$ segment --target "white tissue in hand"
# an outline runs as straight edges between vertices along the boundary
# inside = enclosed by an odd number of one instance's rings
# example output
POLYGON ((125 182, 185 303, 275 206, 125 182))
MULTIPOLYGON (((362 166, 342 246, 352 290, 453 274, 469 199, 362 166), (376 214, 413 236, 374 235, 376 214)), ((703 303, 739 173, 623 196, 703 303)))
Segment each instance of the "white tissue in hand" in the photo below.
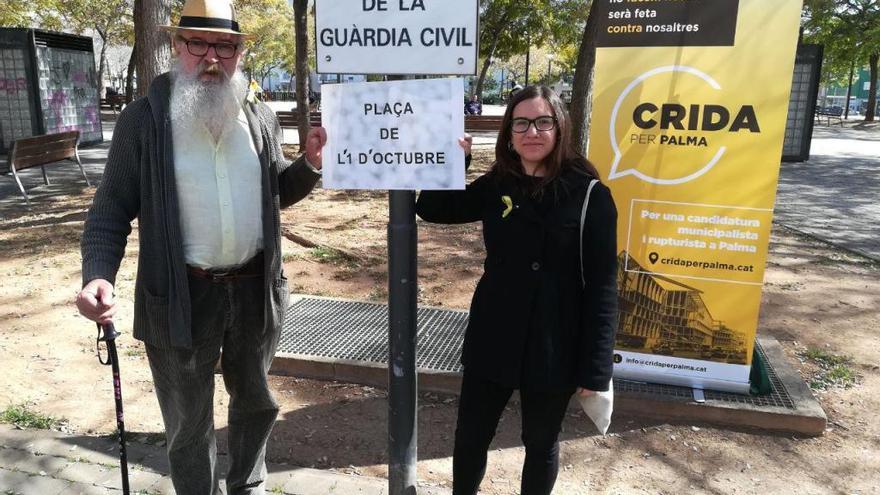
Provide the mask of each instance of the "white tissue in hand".
POLYGON ((613 382, 610 382, 608 391, 598 391, 591 395, 586 397, 576 395, 577 398, 582 408, 589 418, 593 421, 599 432, 605 435, 610 424, 613 410, 613 382))

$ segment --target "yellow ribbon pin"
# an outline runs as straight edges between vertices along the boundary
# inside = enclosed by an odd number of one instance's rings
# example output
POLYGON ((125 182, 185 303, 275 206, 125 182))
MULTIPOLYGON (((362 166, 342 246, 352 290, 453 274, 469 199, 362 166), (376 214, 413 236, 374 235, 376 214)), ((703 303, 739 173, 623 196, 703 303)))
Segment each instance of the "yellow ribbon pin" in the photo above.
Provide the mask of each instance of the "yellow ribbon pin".
POLYGON ((513 203, 511 197, 507 195, 502 195, 501 199, 503 203, 506 207, 502 214, 502 218, 506 218, 510 213, 513 209, 513 203))
POLYGON ((248 88, 249 90, 246 98, 249 103, 255 103, 257 97, 257 93, 263 92, 260 86, 255 80, 251 80, 248 88))

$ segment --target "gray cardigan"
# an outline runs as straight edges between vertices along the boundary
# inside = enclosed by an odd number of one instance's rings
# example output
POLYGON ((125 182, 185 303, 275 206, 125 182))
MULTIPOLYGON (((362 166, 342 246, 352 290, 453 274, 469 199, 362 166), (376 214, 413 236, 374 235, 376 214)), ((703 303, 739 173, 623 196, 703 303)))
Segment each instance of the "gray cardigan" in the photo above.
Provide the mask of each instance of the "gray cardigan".
MULTIPOLYGON (((177 191, 174 185, 173 144, 169 105, 171 83, 169 74, 162 74, 154 80, 147 96, 129 104, 120 115, 116 125, 103 178, 88 213, 81 243, 83 284, 102 277, 114 284, 133 219, 138 218, 139 246, 133 329, 134 337, 155 346, 191 348, 192 344, 189 290, 181 236, 177 191)), ((282 272, 279 209, 293 204, 306 196, 321 176, 301 157, 291 164, 282 156, 280 127, 272 111, 262 101, 245 105, 245 111, 262 168, 263 231, 265 266, 265 300, 263 333, 281 325, 288 298, 287 281, 282 272)))

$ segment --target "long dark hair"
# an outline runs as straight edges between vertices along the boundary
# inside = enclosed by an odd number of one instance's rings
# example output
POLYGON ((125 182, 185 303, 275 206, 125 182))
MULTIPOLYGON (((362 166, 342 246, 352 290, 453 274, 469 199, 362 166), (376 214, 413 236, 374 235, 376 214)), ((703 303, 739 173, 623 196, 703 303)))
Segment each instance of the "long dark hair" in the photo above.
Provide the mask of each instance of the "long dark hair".
POLYGON ((496 145, 496 160, 492 169, 499 177, 510 176, 518 178, 523 177, 525 173, 519 156, 512 147, 512 132, 511 127, 513 111, 517 105, 523 101, 538 97, 545 99, 551 107, 556 120, 557 130, 557 137, 555 145, 552 151, 543 161, 545 175, 540 184, 540 189, 554 181, 568 167, 578 168, 598 179, 599 174, 595 166, 573 148, 571 137, 570 118, 564 104, 556 93, 548 87, 541 85, 530 85, 517 92, 511 97, 504 115, 496 145))

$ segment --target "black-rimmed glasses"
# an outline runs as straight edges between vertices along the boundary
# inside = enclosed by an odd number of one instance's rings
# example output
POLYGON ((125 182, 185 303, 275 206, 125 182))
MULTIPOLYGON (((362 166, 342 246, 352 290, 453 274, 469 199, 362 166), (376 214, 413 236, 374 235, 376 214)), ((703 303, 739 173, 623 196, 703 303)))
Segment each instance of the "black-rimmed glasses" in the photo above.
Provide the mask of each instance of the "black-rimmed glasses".
POLYGON ((233 58, 238 50, 239 45, 235 43, 226 42, 210 43, 200 39, 191 39, 179 38, 185 43, 187 50, 191 55, 201 57, 208 53, 209 48, 213 47, 218 58, 225 59, 233 58))
POLYGON ((556 124, 556 118, 552 116, 539 116, 534 119, 520 118, 513 118, 511 122, 511 131, 517 133, 523 133, 527 132, 530 126, 533 125, 537 131, 549 131, 555 128, 556 124))

